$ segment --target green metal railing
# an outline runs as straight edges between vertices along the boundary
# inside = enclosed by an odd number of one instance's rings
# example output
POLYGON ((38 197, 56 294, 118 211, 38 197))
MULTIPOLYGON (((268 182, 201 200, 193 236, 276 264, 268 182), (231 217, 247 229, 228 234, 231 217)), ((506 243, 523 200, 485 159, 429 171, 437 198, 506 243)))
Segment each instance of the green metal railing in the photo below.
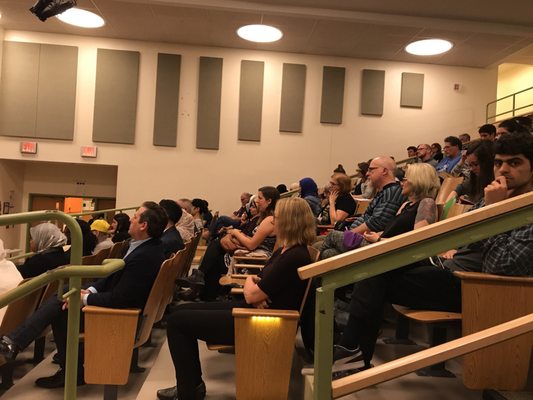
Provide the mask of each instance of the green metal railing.
POLYGON ((533 192, 508 201, 504 204, 497 204, 437 223, 397 237, 300 268, 298 273, 302 279, 320 276, 321 280, 320 287, 316 289, 314 376, 314 389, 313 398, 317 400, 332 398, 332 366, 334 294, 335 289, 396 269, 447 250, 471 243, 529 224, 533 223, 533 192), (405 241, 404 235, 411 235, 411 240, 405 241))
POLYGON ((100 210, 90 211, 79 213, 70 213, 69 215, 74 216, 72 217, 77 217, 89 215, 99 214, 103 213, 105 214, 113 212, 122 212, 128 210, 135 210, 140 207, 139 206, 136 206, 132 207, 118 208, 112 209, 108 209, 100 210))
POLYGON ((80 227, 73 217, 60 211, 37 211, 24 213, 0 215, 0 226, 39 221, 57 220, 63 222, 69 229, 71 233, 71 254, 69 266, 61 267, 46 272, 1 295, 0 296, 0 308, 54 281, 60 281, 59 290, 62 290, 62 280, 68 278, 69 284, 67 293, 63 294, 64 299, 69 298, 67 338, 66 371, 64 400, 76 400, 78 347, 81 297, 80 299, 81 278, 105 277, 124 267, 124 260, 109 260, 100 266, 82 266, 82 235, 80 227))
POLYGON ((522 90, 488 103, 486 107, 486 123, 493 123, 497 121, 500 116, 506 115, 511 113, 512 117, 516 116, 518 111, 524 110, 528 108, 533 108, 533 101, 527 103, 528 99, 526 102, 527 104, 517 107, 517 101, 516 97, 520 95, 524 95, 526 93, 533 98, 533 87, 532 87, 522 90), (511 107, 502 112, 497 112, 498 103, 506 100, 511 98, 511 107), (494 110, 492 113, 488 110, 493 106, 494 110))

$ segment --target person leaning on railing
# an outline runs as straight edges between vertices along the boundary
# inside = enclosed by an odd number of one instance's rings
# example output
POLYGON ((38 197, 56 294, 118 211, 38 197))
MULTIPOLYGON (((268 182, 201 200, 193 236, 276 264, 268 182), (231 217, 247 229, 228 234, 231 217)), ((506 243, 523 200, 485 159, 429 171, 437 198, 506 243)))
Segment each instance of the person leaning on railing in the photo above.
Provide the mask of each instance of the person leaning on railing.
MULTIPOLYGON (((457 270, 475 271, 500 275, 533 276, 533 265, 530 261, 533 257, 533 223, 469 245, 455 252, 453 257, 445 261, 442 268, 431 265, 411 265, 355 283, 350 306, 350 315, 346 329, 340 341, 334 348, 334 359, 338 360, 360 356, 365 364, 360 369, 369 369, 382 319, 383 310, 386 303, 393 303, 413 308, 456 312, 461 310, 461 287, 459 279, 454 276, 452 271, 457 270)), ((529 134, 509 134, 495 142, 494 179, 484 190, 484 198, 477 206, 489 205, 533 190, 533 137, 529 134)))

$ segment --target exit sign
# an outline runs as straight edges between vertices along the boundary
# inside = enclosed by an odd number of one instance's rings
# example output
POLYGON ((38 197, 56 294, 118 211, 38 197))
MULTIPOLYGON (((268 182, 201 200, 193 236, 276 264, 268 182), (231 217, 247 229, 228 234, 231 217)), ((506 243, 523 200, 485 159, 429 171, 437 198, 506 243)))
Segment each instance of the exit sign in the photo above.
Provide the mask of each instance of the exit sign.
POLYGON ((81 156, 87 158, 96 158, 97 156, 97 147, 95 146, 82 146, 81 149, 81 156))
POLYGON ((24 154, 36 154, 37 152, 37 142, 36 142, 22 141, 24 142, 20 142, 20 152, 24 154))

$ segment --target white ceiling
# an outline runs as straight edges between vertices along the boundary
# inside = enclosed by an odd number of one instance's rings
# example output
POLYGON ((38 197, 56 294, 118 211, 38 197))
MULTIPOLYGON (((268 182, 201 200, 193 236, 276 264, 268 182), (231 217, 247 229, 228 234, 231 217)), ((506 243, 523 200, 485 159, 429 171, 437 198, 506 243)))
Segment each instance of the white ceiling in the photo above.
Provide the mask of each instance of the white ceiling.
POLYGON ((237 0, 78 0, 78 6, 100 14, 107 21, 104 27, 93 30, 72 27, 52 18, 43 23, 28 11, 35 0, 0 0, 1 24, 4 29, 45 32, 222 47, 279 51, 309 54, 413 62, 421 62, 460 66, 485 67, 505 62, 533 64, 533 0, 376 0, 272 0, 259 2, 237 0), (254 44, 241 39, 234 33, 241 25, 262 22, 280 28, 285 34, 281 41, 269 44, 254 44), (445 55, 423 58, 409 55, 402 50, 412 40, 432 37, 446 38, 454 42, 455 47, 445 55))

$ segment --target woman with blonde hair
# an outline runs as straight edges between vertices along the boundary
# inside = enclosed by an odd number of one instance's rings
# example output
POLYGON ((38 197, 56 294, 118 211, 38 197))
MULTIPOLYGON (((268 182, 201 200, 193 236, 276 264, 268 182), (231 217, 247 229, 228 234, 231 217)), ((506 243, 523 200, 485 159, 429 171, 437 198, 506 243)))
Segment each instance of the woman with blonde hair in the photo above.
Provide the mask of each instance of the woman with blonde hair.
POLYGON ((247 307, 298 310, 301 304, 306 287, 306 282, 299 279, 297 271, 299 267, 309 264, 311 260, 307 248, 315 239, 315 220, 307 201, 297 197, 278 200, 275 210, 274 224, 280 246, 275 252, 257 277, 248 277, 244 287, 245 301, 240 301, 217 303, 191 303, 178 306, 167 319, 167 330, 168 342, 176 373, 177 387, 158 390, 157 397, 162 400, 173 399, 197 399, 205 397, 206 389, 203 381, 198 350, 198 339, 211 343, 234 345, 234 324, 231 310, 235 307, 247 307))
POLYGON ((425 163, 409 164, 409 165, 402 183, 402 194, 409 198, 400 208, 394 218, 382 232, 374 232, 368 231, 362 234, 356 233, 351 231, 337 232, 328 235, 321 248, 321 259, 329 258, 364 245, 395 236, 437 222, 437 207, 434 199, 440 187, 440 183, 435 168, 425 163))

